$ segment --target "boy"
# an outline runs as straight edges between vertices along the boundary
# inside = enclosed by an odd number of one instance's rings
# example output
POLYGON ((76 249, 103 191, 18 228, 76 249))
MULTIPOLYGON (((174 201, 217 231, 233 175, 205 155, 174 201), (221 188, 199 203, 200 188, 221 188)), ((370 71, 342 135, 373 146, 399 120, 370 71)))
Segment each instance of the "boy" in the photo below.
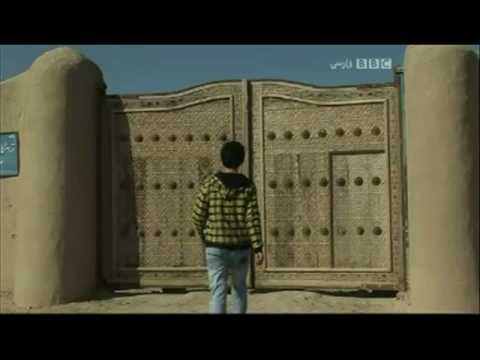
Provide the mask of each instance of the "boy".
POLYGON ((255 252, 256 264, 260 266, 263 262, 263 246, 259 213, 257 200, 256 187, 252 181, 237 171, 245 158, 245 148, 238 142, 232 141, 225 144, 221 150, 221 158, 224 168, 215 174, 207 177, 200 187, 193 208, 193 222, 202 240, 205 244, 210 293, 210 302, 209 309, 210 313, 226 313, 227 281, 230 272, 232 276, 233 313, 247 313, 247 291, 246 278, 248 272, 251 248, 255 252))

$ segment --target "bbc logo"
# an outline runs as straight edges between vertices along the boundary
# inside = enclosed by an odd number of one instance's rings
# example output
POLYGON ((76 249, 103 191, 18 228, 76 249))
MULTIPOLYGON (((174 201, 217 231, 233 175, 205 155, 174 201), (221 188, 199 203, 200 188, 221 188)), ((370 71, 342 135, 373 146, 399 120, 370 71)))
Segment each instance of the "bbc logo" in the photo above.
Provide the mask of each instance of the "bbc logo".
POLYGON ((356 61, 356 68, 360 70, 369 70, 388 69, 392 69, 392 59, 390 58, 357 58, 356 61))

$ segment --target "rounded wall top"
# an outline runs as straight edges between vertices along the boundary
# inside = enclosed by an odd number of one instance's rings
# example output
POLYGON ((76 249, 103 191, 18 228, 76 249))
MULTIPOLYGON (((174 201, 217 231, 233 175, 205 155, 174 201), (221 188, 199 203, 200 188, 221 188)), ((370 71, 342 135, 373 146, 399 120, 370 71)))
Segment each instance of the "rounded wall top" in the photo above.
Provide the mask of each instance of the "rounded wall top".
POLYGON ((410 45, 407 47, 407 51, 420 49, 424 49, 427 51, 442 51, 448 50, 453 51, 451 50, 462 51, 470 51, 474 52, 474 49, 469 45, 410 45))
POLYGON ((445 56, 470 56, 477 57, 476 53, 472 46, 466 45, 411 45, 407 47, 405 54, 405 62, 414 59, 418 59, 423 62, 428 62, 434 59, 441 57, 445 58, 445 56))
POLYGON ((48 51, 43 54, 34 61, 30 69, 35 72, 47 70, 53 68, 57 70, 64 70, 68 72, 71 70, 82 68, 87 68, 89 73, 98 78, 103 82, 103 74, 99 67, 93 62, 77 50, 69 47, 60 47, 48 51))

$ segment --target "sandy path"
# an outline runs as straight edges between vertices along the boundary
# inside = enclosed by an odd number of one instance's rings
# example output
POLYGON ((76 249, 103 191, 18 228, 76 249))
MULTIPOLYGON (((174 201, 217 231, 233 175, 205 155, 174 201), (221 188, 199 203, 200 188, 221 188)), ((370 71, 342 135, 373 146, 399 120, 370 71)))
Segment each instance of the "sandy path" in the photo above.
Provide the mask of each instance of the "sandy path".
MULTIPOLYGON (((13 305, 11 293, 3 293, 0 297, 0 313, 6 313, 205 313, 208 306, 209 295, 207 291, 195 291, 178 294, 163 293, 149 290, 117 291, 113 292, 104 290, 99 292, 96 300, 78 302, 38 309, 24 309, 13 305)), ((342 296, 304 291, 273 291, 262 293, 253 293, 249 295, 249 313, 390 313, 403 312, 403 301, 396 298, 381 298, 342 296)))

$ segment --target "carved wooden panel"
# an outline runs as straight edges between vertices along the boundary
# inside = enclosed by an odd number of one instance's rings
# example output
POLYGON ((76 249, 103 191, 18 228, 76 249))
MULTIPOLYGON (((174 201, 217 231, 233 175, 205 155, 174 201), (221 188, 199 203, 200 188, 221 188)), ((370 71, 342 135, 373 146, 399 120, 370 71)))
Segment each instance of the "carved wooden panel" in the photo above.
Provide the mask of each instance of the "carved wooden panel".
POLYGON ((112 127, 113 213, 111 261, 110 283, 135 283, 160 286, 207 286, 204 249, 191 221, 192 204, 199 184, 206 176, 220 168, 219 150, 224 142, 234 138, 245 143, 245 127, 244 84, 240 82, 225 82, 206 85, 175 93, 156 95, 113 97, 109 100, 112 111, 112 127))
POLYGON ((266 253, 265 264, 255 273, 255 286, 259 288, 288 288, 297 287, 320 288, 379 288, 400 290, 404 288, 404 262, 402 238, 401 150, 400 125, 397 87, 388 84, 366 87, 321 88, 277 81, 254 81, 251 86, 253 157, 253 174, 259 189, 266 253))

